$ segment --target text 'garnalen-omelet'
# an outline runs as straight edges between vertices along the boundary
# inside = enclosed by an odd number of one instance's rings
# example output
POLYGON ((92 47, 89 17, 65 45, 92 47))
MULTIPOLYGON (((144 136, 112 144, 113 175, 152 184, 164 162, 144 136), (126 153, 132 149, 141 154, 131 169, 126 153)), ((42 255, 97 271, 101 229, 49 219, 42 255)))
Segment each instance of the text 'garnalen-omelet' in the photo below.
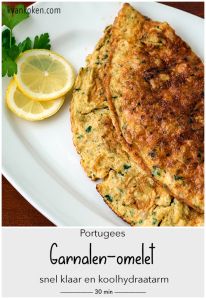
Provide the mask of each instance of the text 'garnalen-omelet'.
POLYGON ((76 80, 71 105, 71 120, 74 143, 81 158, 81 163, 88 176, 93 180, 102 179, 97 185, 97 190, 111 209, 124 220, 133 226, 198 226, 203 224, 203 118, 203 64, 186 43, 181 40, 167 23, 154 22, 134 10, 129 4, 124 4, 113 25, 106 28, 103 36, 98 43, 94 51, 87 59, 86 67, 81 69, 76 80))

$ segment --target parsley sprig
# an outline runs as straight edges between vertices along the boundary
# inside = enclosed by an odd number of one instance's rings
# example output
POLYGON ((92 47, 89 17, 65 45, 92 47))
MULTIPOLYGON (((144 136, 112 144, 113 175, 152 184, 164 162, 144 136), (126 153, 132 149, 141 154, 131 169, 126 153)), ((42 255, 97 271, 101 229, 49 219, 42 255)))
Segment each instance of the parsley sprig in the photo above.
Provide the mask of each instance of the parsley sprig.
POLYGON ((29 17, 29 13, 26 10, 24 5, 20 4, 16 5, 14 9, 12 9, 5 4, 2 4, 2 20, 3 24, 7 27, 2 33, 2 77, 6 76, 11 77, 17 73, 17 67, 16 60, 19 55, 23 52, 27 50, 34 49, 51 49, 49 34, 48 33, 44 33, 39 36, 35 36, 34 41, 32 41, 30 37, 28 37, 20 43, 17 43, 15 38, 13 32, 14 27, 29 17))

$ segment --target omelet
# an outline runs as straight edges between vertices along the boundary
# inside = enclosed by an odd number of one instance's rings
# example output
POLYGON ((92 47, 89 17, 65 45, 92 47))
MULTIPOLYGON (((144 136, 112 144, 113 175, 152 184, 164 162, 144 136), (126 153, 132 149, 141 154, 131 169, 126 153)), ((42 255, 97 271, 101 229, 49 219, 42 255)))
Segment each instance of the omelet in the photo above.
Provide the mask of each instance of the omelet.
POLYGON ((199 213, 185 204, 177 200, 168 194, 168 192, 161 187, 154 189, 154 182, 150 181, 148 176, 145 176, 141 171, 137 170, 135 164, 131 169, 122 176, 118 173, 112 170, 110 171, 108 176, 102 183, 97 185, 97 189, 102 196, 109 207, 120 217, 132 226, 203 226, 204 218, 203 214, 199 213))
POLYGON ((168 190, 170 194, 200 212, 204 211, 203 187, 204 183, 203 168, 203 157, 204 153, 203 138, 204 120, 203 116, 204 68, 200 59, 193 53, 191 49, 175 32, 168 24, 153 21, 143 16, 128 4, 125 4, 121 10, 113 25, 111 33, 110 52, 104 83, 112 121, 122 145, 132 158, 139 164, 140 159, 145 171, 168 190))
POLYGON ((109 207, 119 216, 128 223, 133 226, 193 226, 201 225, 203 222, 203 216, 179 201, 170 196, 166 189, 157 185, 153 179, 139 166, 123 148, 118 135, 112 123, 110 112, 105 94, 103 85, 109 57, 111 34, 111 27, 107 27, 104 35, 97 45, 93 53, 87 59, 86 67, 82 68, 79 73, 75 83, 70 109, 71 113, 71 121, 73 136, 73 140, 77 150, 81 157, 81 163, 88 176, 93 180, 102 180, 96 185, 97 189, 109 207))

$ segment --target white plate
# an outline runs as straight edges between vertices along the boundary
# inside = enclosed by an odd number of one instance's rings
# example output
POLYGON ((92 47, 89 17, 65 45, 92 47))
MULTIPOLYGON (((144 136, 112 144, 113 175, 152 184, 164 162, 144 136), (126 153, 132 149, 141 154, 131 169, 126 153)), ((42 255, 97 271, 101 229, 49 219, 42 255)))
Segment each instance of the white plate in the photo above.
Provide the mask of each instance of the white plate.
MULTIPOLYGON (((105 204, 95 189, 95 184, 88 179, 79 163, 80 159, 73 145, 69 116, 69 98, 64 106, 56 116, 42 122, 30 123, 16 117, 3 106, 3 173, 11 183, 30 203, 55 224, 65 226, 76 226, 80 225, 97 226, 127 225, 116 216, 105 204)), ((56 7, 61 8, 61 14, 46 15, 42 14, 33 14, 30 18, 18 25, 14 32, 18 41, 22 40, 28 36, 32 37, 43 32, 49 32, 53 50, 65 56, 74 66, 77 72, 84 64, 86 55, 91 52, 106 26, 112 23, 122 4, 110 2, 101 3, 69 2, 51 3, 42 2, 34 6, 39 8, 56 7)), ((133 2, 132 5, 145 15, 160 21, 167 21, 201 58, 203 58, 203 20, 190 14, 156 3, 137 3, 133 2)), ((9 80, 3 78, 3 97, 9 80)))

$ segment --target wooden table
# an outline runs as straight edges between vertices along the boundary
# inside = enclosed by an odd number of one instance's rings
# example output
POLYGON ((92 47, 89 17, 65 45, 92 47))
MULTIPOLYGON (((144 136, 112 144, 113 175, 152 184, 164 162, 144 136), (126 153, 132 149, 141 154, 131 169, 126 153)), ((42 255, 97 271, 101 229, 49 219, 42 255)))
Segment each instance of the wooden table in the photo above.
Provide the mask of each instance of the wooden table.
MULTIPOLYGON (((51 222, 42 215, 27 202, 12 186, 3 176, 2 181, 2 225, 5 226, 55 226, 51 222)), ((204 16, 204 3, 202 2, 159 2, 185 11, 186 11, 203 18, 204 16)), ((26 4, 28 5, 28 1, 26 4)))

